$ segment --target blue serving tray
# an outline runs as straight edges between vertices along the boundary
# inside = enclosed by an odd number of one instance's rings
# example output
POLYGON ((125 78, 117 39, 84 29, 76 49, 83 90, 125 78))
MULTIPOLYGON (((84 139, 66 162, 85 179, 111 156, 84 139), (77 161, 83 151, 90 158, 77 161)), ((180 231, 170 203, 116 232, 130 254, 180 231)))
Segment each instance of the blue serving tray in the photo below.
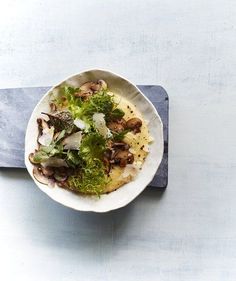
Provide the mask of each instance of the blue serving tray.
MULTIPOLYGON (((42 96, 50 87, 32 87, 28 88, 0 89, 0 134, 1 138, 0 157, 0 168, 25 168, 24 159, 24 142, 26 127, 31 114, 35 106, 42 96)), ((164 128, 164 153, 162 161, 156 174, 150 186, 158 188, 166 188, 168 181, 168 122, 169 100, 167 93, 161 86, 153 85, 141 85, 137 87, 150 99, 157 110, 162 120, 164 128)))

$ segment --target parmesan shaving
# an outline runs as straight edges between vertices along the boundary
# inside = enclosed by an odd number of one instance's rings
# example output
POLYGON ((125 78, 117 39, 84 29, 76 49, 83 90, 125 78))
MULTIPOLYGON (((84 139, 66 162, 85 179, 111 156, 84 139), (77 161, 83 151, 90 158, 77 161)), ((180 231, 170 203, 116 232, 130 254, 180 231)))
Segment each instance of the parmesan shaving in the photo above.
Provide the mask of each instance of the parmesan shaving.
POLYGON ((136 154, 136 150, 131 147, 130 149, 129 147, 129 152, 133 154, 136 154))
POLYGON ((53 126, 50 128, 47 127, 43 129, 42 134, 39 138, 38 141, 41 145, 48 146, 50 145, 53 139, 54 132, 54 128, 53 126))
POLYGON ((124 178, 126 178, 130 176, 133 178, 137 175, 138 170, 142 167, 142 163, 141 161, 137 161, 132 164, 129 164, 125 167, 123 172, 121 176, 124 178))
POLYGON ((80 130, 79 132, 77 132, 69 136, 63 140, 62 144, 63 144, 65 149, 78 150, 79 150, 79 149, 81 142, 82 138, 82 134, 80 130))
POLYGON ((149 147, 146 143, 143 147, 143 151, 148 152, 149 152, 149 147))
POLYGON ((95 126, 95 127, 100 134, 105 138, 108 138, 112 136, 111 132, 108 127, 107 129, 106 123, 104 117, 106 116, 102 113, 94 113, 93 115, 93 119, 95 126))
POLYGON ((74 120, 74 125, 80 129, 83 130, 86 128, 86 123, 82 120, 78 118, 74 120))

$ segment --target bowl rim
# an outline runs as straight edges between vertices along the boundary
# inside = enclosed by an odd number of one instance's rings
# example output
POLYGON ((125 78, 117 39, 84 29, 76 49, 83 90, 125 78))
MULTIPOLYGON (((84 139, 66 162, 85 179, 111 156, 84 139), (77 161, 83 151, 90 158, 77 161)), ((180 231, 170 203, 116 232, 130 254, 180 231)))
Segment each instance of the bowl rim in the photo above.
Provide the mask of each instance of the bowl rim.
MULTIPOLYGON (((56 202, 66 207, 68 207, 77 211, 88 212, 103 213, 118 209, 123 207, 130 203, 140 195, 150 183, 154 177, 158 169, 163 158, 164 148, 163 125, 161 118, 153 104, 143 93, 139 88, 128 79, 110 70, 105 69, 101 68, 91 68, 75 73, 64 78, 63 80, 49 88, 45 94, 41 98, 37 103, 34 108, 28 121, 25 133, 25 146, 26 148, 26 143, 27 133, 29 129, 30 122, 34 112, 37 106, 42 103, 46 96, 48 96, 53 89, 59 86, 67 80, 72 79, 78 75, 81 75, 87 72, 101 71, 102 72, 108 73, 122 79, 126 81, 134 87, 142 96, 147 102, 152 109, 156 116, 159 120, 162 134, 161 137, 162 141, 161 152, 161 156, 159 162, 157 162, 157 167, 153 171, 153 172, 149 177, 145 184, 139 191, 139 192, 132 197, 132 199, 124 200, 123 199, 122 203, 113 207, 97 208, 91 209, 91 207, 86 209, 86 208, 79 209, 72 206, 66 202, 63 202, 57 198, 55 198, 44 190, 39 186, 36 180, 30 172, 27 163, 29 163, 28 155, 25 148, 24 158, 25 165, 28 172, 38 188, 42 191, 49 197, 56 202)), ((105 194, 103 195, 109 196, 109 194, 105 194)))

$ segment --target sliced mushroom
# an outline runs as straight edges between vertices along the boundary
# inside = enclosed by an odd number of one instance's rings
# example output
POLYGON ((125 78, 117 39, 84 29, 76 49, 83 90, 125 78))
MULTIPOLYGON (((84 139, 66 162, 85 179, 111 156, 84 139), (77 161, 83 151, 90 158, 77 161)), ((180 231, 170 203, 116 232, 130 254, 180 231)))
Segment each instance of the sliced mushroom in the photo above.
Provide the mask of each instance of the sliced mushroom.
POLYGON ((75 96, 78 97, 86 97, 92 95, 94 91, 90 88, 95 85, 97 85, 93 82, 87 82, 85 83, 81 86, 79 91, 75 93, 75 96))
POLYGON ((125 129, 126 127, 126 120, 123 118, 122 118, 115 121, 119 124, 121 124, 125 129))
POLYGON ((53 126, 49 127, 48 123, 42 118, 38 118, 37 120, 39 132, 38 137, 38 143, 43 144, 41 145, 48 146, 52 142, 54 133, 54 128, 53 126))
POLYGON ((91 90, 94 92, 96 92, 100 90, 101 89, 101 85, 97 83, 96 85, 95 83, 91 86, 91 90))
POLYGON ((49 180, 48 178, 44 176, 42 172, 40 171, 38 167, 34 167, 33 170, 33 175, 36 180, 41 183, 47 185, 49 180))
POLYGON ((49 126, 46 121, 42 118, 38 118, 37 120, 39 135, 38 133, 38 138, 42 135, 43 129, 48 128, 49 128, 49 126))
POLYGON ((44 129, 49 128, 49 126, 47 122, 47 121, 42 118, 38 118, 37 121, 39 128, 39 129, 43 130, 44 129))
POLYGON ((33 164, 37 164, 39 163, 35 161, 34 158, 34 153, 30 153, 28 159, 29 157, 29 161, 33 164))
POLYGON ((133 118, 129 119, 126 123, 126 128, 130 129, 135 133, 136 133, 140 132, 140 128, 142 125, 142 121, 138 118, 133 118))
POLYGON ((60 182, 64 182, 68 177, 67 175, 62 175, 55 173, 54 177, 56 181, 60 182))
POLYGON ((44 176, 45 175, 47 177, 49 177, 53 175, 54 174, 54 170, 50 167, 41 167, 41 170, 44 176))
POLYGON ((113 148, 118 148, 124 150, 129 150, 130 147, 129 144, 128 144, 124 142, 114 142, 112 145, 113 148))
POLYGON ((107 85, 105 81, 103 80, 98 80, 97 83, 91 81, 89 82, 84 83, 80 88, 78 92, 76 93, 75 94, 76 97, 81 97, 85 99, 86 99, 93 94, 101 90, 105 90, 107 89, 107 85))
POLYGON ((123 125, 118 123, 119 122, 112 121, 110 122, 108 122, 107 126, 111 131, 119 133, 123 131, 124 131, 124 127, 123 125))
POLYGON ((56 132, 53 137, 54 142, 56 139, 57 139, 61 132, 56 132))
POLYGON ((103 80, 98 80, 98 82, 96 82, 100 85, 100 89, 105 90, 107 89, 107 83, 103 80))
POLYGON ((56 112, 57 111, 57 107, 55 103, 51 102, 50 105, 51 112, 56 112))
POLYGON ((122 167, 125 167, 127 163, 128 164, 132 164, 134 160, 134 157, 132 153, 131 153, 127 150, 120 150, 115 154, 114 159, 115 163, 119 164, 121 168, 122 167))
POLYGON ((93 82, 88 82, 84 83, 80 88, 81 93, 82 92, 87 92, 85 93, 91 92, 91 93, 95 90, 91 89, 97 84, 93 82))

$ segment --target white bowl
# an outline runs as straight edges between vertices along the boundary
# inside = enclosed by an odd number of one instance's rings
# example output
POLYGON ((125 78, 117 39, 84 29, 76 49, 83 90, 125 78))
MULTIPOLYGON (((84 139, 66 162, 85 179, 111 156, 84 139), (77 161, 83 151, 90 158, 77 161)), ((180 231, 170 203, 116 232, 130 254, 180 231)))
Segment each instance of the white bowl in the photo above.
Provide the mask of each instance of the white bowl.
POLYGON ((54 200, 66 206, 77 210, 84 211, 105 212, 125 206, 138 196, 152 180, 161 162, 163 154, 163 124, 154 106, 136 86, 126 79, 111 72, 103 70, 96 69, 94 70, 88 70, 70 77, 50 89, 42 98, 35 107, 28 123, 25 140, 25 163, 28 171, 37 186, 44 192, 54 200), (27 156, 37 148, 37 140, 38 130, 36 121, 41 112, 47 112, 49 108, 48 102, 49 94, 54 88, 65 82, 72 86, 77 87, 86 82, 93 80, 95 81, 99 79, 103 79, 108 83, 109 89, 113 92, 123 96, 137 106, 138 109, 142 114, 145 120, 147 120, 151 136, 154 138, 154 142, 150 146, 150 151, 143 165, 142 169, 134 180, 123 186, 117 190, 108 194, 101 195, 100 198, 93 196, 79 195, 58 187, 51 188, 36 181, 33 176, 33 167, 27 156))

